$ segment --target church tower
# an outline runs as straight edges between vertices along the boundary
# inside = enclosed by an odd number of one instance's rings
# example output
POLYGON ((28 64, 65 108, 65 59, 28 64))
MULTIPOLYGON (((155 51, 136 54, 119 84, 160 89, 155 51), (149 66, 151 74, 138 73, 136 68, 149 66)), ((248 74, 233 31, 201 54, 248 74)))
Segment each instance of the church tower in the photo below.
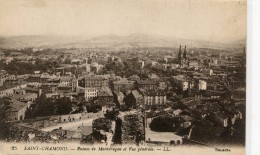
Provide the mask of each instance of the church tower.
POLYGON ((183 58, 186 63, 187 56, 186 46, 186 44, 184 50, 183 54, 183 58))
POLYGON ((179 65, 182 65, 182 57, 181 44, 180 46, 178 56, 178 61, 179 65))

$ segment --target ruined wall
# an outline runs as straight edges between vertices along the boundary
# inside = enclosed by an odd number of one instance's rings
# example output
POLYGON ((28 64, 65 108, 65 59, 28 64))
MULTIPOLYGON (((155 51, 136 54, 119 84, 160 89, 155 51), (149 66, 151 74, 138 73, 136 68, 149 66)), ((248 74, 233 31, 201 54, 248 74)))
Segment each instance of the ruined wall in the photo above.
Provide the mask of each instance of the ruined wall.
POLYGON ((122 144, 138 144, 143 141, 145 140, 145 134, 143 114, 141 112, 137 112, 133 114, 124 115, 122 119, 122 144))

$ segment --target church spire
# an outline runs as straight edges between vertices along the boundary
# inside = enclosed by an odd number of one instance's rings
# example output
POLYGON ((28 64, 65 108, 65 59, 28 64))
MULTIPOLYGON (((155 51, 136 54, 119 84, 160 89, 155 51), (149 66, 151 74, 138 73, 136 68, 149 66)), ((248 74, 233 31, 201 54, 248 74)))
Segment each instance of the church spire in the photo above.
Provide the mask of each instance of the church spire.
POLYGON ((180 46, 178 56, 178 61, 180 65, 182 58, 182 57, 181 44, 180 46))
POLYGON ((187 55, 186 48, 186 44, 185 46, 183 56, 183 57, 186 61, 187 55))
POLYGON ((178 56, 180 59, 182 55, 181 46, 180 44, 178 56))

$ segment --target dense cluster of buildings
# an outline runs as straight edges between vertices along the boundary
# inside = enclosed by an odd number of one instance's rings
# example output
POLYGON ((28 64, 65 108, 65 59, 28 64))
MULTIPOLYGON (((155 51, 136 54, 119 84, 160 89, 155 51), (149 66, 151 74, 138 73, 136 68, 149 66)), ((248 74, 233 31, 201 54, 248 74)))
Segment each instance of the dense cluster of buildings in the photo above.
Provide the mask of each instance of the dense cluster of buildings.
POLYGON ((70 61, 61 65, 50 72, 34 71, 34 74, 16 75, 10 75, 4 70, 0 71, 0 98, 8 97, 10 100, 10 105, 0 105, 4 114, 4 121, 19 121, 24 120, 26 111, 34 103, 35 99, 42 95, 54 99, 65 97, 75 104, 83 100, 91 104, 101 106, 104 112, 111 106, 120 109, 124 107, 127 109, 145 109, 150 123, 154 118, 164 115, 170 115, 178 126, 185 128, 192 126, 193 121, 197 119, 201 120, 206 118, 210 121, 214 122, 223 127, 227 127, 234 124, 238 120, 244 119, 245 111, 245 51, 229 53, 223 51, 219 51, 214 54, 208 49, 198 49, 190 50, 185 46, 183 50, 181 45, 177 53, 167 50, 158 55, 158 52, 150 52, 148 49, 139 51, 135 49, 127 55, 127 51, 114 52, 110 51, 102 52, 84 52, 86 51, 75 52, 75 49, 65 54, 70 61), (104 72, 108 63, 117 65, 126 66, 127 62, 137 58, 136 64, 132 64, 129 68, 137 68, 136 73, 128 75, 126 71, 123 75, 116 70, 108 72, 104 72))

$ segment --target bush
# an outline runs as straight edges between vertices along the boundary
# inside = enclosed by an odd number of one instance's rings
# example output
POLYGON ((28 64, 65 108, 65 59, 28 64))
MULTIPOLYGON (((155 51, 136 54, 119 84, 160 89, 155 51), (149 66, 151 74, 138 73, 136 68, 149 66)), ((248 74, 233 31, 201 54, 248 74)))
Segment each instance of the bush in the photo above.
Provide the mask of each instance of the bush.
POLYGON ((107 132, 111 129, 112 122, 108 119, 106 118, 98 118, 94 120, 93 123, 93 130, 95 128, 97 130, 103 130, 107 132))

